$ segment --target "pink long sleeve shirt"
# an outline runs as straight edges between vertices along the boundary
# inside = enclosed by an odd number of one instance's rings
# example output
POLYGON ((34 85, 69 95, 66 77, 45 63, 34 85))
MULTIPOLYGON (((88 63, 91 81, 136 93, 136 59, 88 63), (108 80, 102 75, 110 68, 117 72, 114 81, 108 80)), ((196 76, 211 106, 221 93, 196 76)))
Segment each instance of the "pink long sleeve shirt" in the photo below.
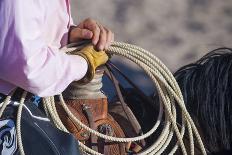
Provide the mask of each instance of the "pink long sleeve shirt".
POLYGON ((0 93, 9 94, 14 88, 19 87, 42 97, 55 95, 61 93, 72 81, 81 79, 86 74, 87 68, 87 62, 82 57, 67 55, 59 50, 61 47, 67 44, 68 32, 72 19, 70 16, 69 1, 67 0, 0 0, 0 93))

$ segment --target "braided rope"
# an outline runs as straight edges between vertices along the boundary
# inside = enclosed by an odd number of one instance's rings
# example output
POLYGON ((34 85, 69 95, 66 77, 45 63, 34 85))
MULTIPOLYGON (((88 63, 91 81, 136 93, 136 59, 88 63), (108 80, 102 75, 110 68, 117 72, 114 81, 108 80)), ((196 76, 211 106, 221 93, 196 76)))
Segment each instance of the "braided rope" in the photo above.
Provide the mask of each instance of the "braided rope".
MULTIPOLYGON (((143 52, 136 53, 139 55, 135 58, 137 59, 141 59, 139 60, 143 62, 145 61, 144 59, 145 55, 147 55, 146 60, 149 61, 148 66, 152 68, 154 67, 151 65, 156 65, 155 62, 159 65, 160 65, 160 67, 156 67, 153 69, 157 69, 165 76, 167 76, 166 73, 168 74, 168 78, 166 79, 172 87, 173 85, 175 89, 180 96, 183 101, 183 97, 180 89, 175 79, 172 75, 170 71, 165 67, 160 60, 159 60, 153 55, 147 51, 139 47, 133 45, 121 43, 116 43, 116 46, 125 48, 126 49, 124 52, 128 51, 132 49, 136 49, 141 51, 143 52), (152 60, 153 58, 153 62, 152 60), (164 70, 161 70, 162 69, 164 70)), ((193 130, 194 132, 198 142, 201 143, 198 145, 203 145, 202 141, 200 140, 200 136, 194 124, 185 107, 183 103, 181 103, 180 99, 177 99, 178 102, 181 108, 185 114, 184 114, 190 122, 191 126, 192 124, 193 130)), ((191 146, 190 144, 191 149, 192 147, 191 151, 192 153, 190 154, 194 154, 193 144, 194 145, 191 134, 191 130, 189 130, 191 146)), ((170 87, 171 86, 167 85, 165 81, 166 87, 170 87)), ((176 94, 172 92, 175 96, 176 98, 176 94)), ((133 52, 135 52, 134 50, 133 52)))
POLYGON ((20 155, 25 155, 25 153, 23 147, 22 139, 21 134, 21 119, 22 111, 25 99, 27 95, 27 93, 28 92, 24 91, 21 98, 19 103, 17 115, 16 126, 17 139, 18 143, 18 147, 19 149, 20 155))
MULTIPOLYGON (((159 112, 158 117, 154 126, 146 133, 140 136, 131 138, 123 138, 108 136, 98 132, 90 128, 84 124, 74 116, 67 106, 64 100, 62 95, 59 95, 60 103, 69 117, 70 117, 75 124, 85 129, 92 134, 110 141, 121 142, 132 142, 141 140, 146 138, 152 135, 156 131, 160 124, 163 116, 163 112, 165 112, 164 121, 164 126, 159 136, 153 144, 149 147, 138 154, 139 155, 147 155, 162 154, 170 143, 174 134, 175 134, 177 139, 177 143, 173 147, 169 153, 170 154, 174 154, 179 147, 180 147, 184 155, 188 155, 185 145, 183 141, 183 137, 185 133, 185 126, 187 125, 188 136, 190 141, 189 144, 190 151, 189 151, 191 155, 194 155, 194 135, 197 142, 202 153, 202 154, 206 155, 206 152, 200 136, 194 123, 186 109, 181 91, 175 79, 172 74, 168 69, 159 59, 149 52, 137 46, 132 45, 118 42, 114 42, 111 46, 107 52, 113 54, 125 57, 140 66, 145 72, 152 80, 157 90, 159 96, 160 102, 160 108, 159 112), (178 106, 182 113, 182 121, 180 129, 178 128, 176 120, 176 106, 178 106)), ((43 98, 43 105, 46 113, 48 117, 52 120, 56 127, 63 131, 68 132, 68 131, 60 119, 56 109, 54 97, 49 97, 47 98, 43 98)), ((21 115, 24 102, 26 96, 26 92, 24 92, 20 101, 19 107, 18 108, 16 129, 19 146, 20 154, 25 155, 22 143, 20 126, 21 124, 21 115)), ((79 142, 80 149, 82 150, 84 154, 101 155, 102 154, 91 149, 84 145, 83 143, 79 142)), ((74 47, 62 49, 69 54, 74 54, 79 51, 84 44, 74 47)), ((5 100, 0 110, 0 117, 4 110, 10 101, 11 95, 9 95, 5 100)))
POLYGON ((1 106, 0 111, 0 118, 1 118, 4 111, 7 106, 10 102, 12 94, 13 95, 15 91, 16 90, 12 91, 9 95, 9 96, 6 97, 3 103, 0 103, 1 106))

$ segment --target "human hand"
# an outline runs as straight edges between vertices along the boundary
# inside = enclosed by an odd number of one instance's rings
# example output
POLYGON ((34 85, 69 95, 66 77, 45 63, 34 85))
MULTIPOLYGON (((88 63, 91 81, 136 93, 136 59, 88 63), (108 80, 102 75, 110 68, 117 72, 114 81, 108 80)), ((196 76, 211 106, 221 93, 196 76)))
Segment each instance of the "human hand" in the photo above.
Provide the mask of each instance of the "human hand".
POLYGON ((77 42, 84 39, 88 39, 92 40, 92 44, 96 47, 97 50, 104 50, 108 49, 111 44, 114 40, 114 33, 112 33, 112 31, 100 24, 94 20, 90 18, 87 18, 77 26, 70 29, 70 33, 69 40, 70 43, 77 42))

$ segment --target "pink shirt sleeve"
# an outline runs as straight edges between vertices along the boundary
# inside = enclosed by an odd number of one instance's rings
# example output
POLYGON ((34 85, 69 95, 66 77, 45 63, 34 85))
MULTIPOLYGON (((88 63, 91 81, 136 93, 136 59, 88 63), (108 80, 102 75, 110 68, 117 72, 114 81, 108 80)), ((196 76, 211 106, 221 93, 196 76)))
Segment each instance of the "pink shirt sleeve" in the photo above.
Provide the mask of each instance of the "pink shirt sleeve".
POLYGON ((16 4, 21 3, 20 1, 6 0, 2 0, 0 10, 5 9, 4 16, 0 18, 1 27, 0 34, 0 79, 6 81, 42 97, 55 95, 61 93, 72 81, 81 79, 86 74, 87 68, 87 62, 82 57, 78 56, 68 55, 59 51, 59 47, 50 46, 45 43, 43 35, 43 24, 45 16, 43 8, 39 8, 40 4, 35 5, 35 1, 28 0, 23 4, 16 4))

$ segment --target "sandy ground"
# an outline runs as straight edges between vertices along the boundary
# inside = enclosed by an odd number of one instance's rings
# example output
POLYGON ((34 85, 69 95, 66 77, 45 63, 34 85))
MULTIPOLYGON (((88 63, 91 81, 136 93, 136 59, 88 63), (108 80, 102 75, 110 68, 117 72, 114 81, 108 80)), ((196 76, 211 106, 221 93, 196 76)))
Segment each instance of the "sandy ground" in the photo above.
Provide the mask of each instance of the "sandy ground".
MULTIPOLYGON (((93 18, 108 26, 114 31, 117 41, 121 41, 138 45, 152 52, 164 62, 171 71, 175 71, 179 67, 196 60, 212 49, 223 46, 232 47, 232 0, 151 0, 75 0, 71 0, 72 6, 72 12, 74 20, 77 23, 86 18, 89 17, 93 18)), ((150 92, 151 88, 150 82, 139 69, 127 62, 122 64, 118 61, 122 58, 116 58, 114 59, 120 66, 124 66, 122 70, 128 73, 129 72, 132 79, 136 81, 145 91, 150 92)))

